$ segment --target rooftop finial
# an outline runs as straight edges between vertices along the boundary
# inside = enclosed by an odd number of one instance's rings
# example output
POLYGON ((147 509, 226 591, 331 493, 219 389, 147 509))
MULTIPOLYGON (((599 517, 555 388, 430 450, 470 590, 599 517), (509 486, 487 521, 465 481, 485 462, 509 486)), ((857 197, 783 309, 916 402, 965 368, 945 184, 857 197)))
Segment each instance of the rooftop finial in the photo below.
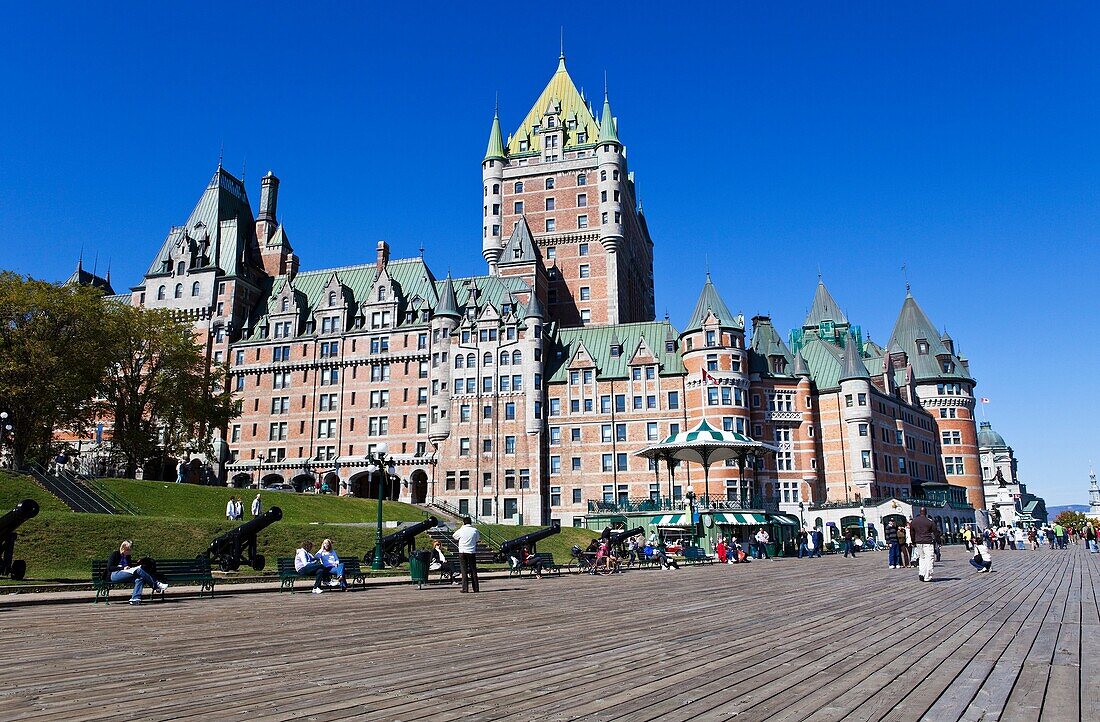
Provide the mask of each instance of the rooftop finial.
POLYGON ((422 241, 419 246, 419 255, 422 260, 424 258, 424 254, 425 250, 422 241))
POLYGON ((242 165, 241 178, 242 186, 245 182, 246 178, 246 157, 242 161, 242 165))
POLYGON ((499 111, 499 91, 495 91, 494 110, 494 117, 498 117, 499 111))
POLYGON ((218 164, 219 171, 221 169, 223 164, 224 148, 224 142, 222 142, 220 146, 218 164))
POLYGON ((909 295, 910 293, 910 284, 908 280, 907 273, 907 265, 903 263, 901 269, 905 283, 906 294, 909 295))
POLYGON ((83 247, 83 243, 82 242, 78 258, 77 270, 78 272, 82 271, 83 247))
POLYGON ((94 258, 92 275, 95 276, 97 272, 98 268, 98 251, 96 251, 94 258))
POLYGON ((565 58, 564 53, 564 26, 560 26, 560 51, 559 60, 564 61, 565 58))
POLYGON ((608 97, 608 87, 607 72, 608 71, 604 70, 604 89, 605 101, 608 97))

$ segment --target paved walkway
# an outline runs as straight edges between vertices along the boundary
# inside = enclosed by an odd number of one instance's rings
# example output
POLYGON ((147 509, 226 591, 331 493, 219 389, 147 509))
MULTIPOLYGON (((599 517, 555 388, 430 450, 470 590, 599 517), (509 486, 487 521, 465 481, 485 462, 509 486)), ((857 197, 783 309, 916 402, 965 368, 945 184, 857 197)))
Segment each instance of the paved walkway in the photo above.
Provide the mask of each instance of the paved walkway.
POLYGON ((974 574, 962 549, 949 548, 932 584, 920 584, 913 570, 888 570, 884 553, 863 553, 858 559, 782 560, 739 566, 629 572, 620 576, 489 580, 478 595, 459 593, 455 587, 377 588, 354 593, 231 595, 130 608, 121 604, 0 608, 0 719, 434 720, 918 720, 1077 720, 1100 711, 1100 618, 1097 604, 1100 557, 1081 550, 995 553, 993 574, 974 574))

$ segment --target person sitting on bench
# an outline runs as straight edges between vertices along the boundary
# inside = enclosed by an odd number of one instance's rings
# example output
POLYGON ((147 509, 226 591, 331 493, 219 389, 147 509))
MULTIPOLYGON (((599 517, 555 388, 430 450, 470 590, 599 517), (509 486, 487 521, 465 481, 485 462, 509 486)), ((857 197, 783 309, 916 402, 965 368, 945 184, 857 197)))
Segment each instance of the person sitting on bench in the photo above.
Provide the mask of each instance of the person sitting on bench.
POLYGON ((312 542, 305 540, 297 551, 295 557, 295 571, 302 576, 313 576, 315 580, 312 594, 319 594, 323 592, 322 585, 330 581, 331 575, 327 567, 312 552, 312 542))
POLYGON ((147 570, 142 568, 141 564, 133 561, 131 556, 132 541, 126 540, 120 543, 119 549, 108 556, 105 577, 110 583, 128 583, 133 580, 134 585, 133 590, 129 603, 134 606, 141 604, 141 596, 144 586, 148 584, 161 591, 167 590, 169 584, 157 581, 147 570))
POLYGON ((346 592, 348 589, 343 564, 334 550, 333 545, 330 539, 324 539, 321 544, 317 557, 335 579, 328 582, 330 586, 338 586, 346 592))
POLYGON ((533 570, 537 579, 542 579, 543 569, 544 563, 542 559, 536 555, 531 553, 528 547, 523 547, 521 552, 522 560, 522 565, 533 570))
POLYGON ((444 575, 448 576, 452 585, 458 584, 455 572, 453 566, 448 560, 443 551, 441 542, 435 539, 431 552, 431 559, 429 565, 429 571, 439 571, 442 579, 444 575))

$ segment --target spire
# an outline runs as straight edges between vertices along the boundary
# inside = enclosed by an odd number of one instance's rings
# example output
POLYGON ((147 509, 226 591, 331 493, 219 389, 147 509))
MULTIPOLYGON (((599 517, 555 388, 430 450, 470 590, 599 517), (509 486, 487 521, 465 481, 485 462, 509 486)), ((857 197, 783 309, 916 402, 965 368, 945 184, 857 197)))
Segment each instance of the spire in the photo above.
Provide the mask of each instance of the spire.
POLYGON ((869 380, 870 376, 860 356, 858 345, 853 334, 850 331, 847 335, 842 361, 842 372, 838 381, 856 380, 861 379, 869 380))
POLYGON ((500 127, 498 112, 495 110, 490 133, 486 154, 483 160, 498 159, 505 159, 504 145, 500 127))
POLYGON ((617 130, 609 101, 605 79, 605 88, 603 108, 600 123, 600 129, 599 142, 613 142, 621 145, 621 143, 617 134, 617 130))
POLYGON ((513 263, 527 263, 534 262, 537 257, 531 231, 525 216, 521 216, 520 220, 516 225, 500 256, 499 265, 505 265, 513 263))
POLYGON ((810 377, 811 375, 808 365, 805 358, 801 353, 801 350, 795 352, 793 371, 793 375, 800 377, 810 377))
POLYGON ((460 318, 461 314, 458 307, 453 281, 450 272, 448 272, 435 312, 435 316, 445 317, 460 318))
POLYGON ((817 328, 822 321, 830 321, 835 325, 845 325, 849 323, 847 317, 839 308, 838 304, 826 287, 819 272, 818 280, 810 310, 803 323, 803 328, 817 328))
POLYGON ((701 329, 704 320, 709 312, 716 316, 722 326, 735 327, 737 323, 737 319, 719 295, 712 282, 708 271, 703 288, 692 315, 684 329, 684 333, 701 329))
POLYGON ((530 301, 529 301, 525 315, 525 318, 537 318, 541 320, 545 318, 545 313, 535 293, 533 287, 529 294, 530 301))

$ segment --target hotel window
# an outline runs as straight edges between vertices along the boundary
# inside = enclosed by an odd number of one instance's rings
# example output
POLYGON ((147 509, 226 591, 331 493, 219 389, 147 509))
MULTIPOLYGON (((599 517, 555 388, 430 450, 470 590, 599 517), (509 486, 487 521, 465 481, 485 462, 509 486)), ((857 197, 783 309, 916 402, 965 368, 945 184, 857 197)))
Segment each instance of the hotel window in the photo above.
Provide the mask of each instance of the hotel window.
POLYGON ((545 219, 545 232, 554 232, 556 229, 556 224, 555 219, 551 218, 545 219))
POLYGON ((868 436, 869 429, 868 424, 864 423, 858 424, 858 432, 859 436, 864 437, 868 436))
POLYGON ((588 221, 588 217, 585 213, 577 216, 577 226, 581 229, 585 229, 589 227, 588 221))
POLYGON ((658 426, 656 422, 648 422, 646 426, 646 430, 647 440, 652 441, 658 440, 658 426))
POLYGON ((590 277, 590 266, 587 264, 583 264, 579 266, 579 278, 585 279, 590 277))
POLYGON ((613 455, 609 453, 606 453, 601 455, 601 467, 602 471, 607 472, 613 471, 613 455))
POLYGON ((492 454, 492 439, 488 438, 483 439, 483 448, 482 450, 484 454, 492 454))
POLYGON ((668 407, 670 410, 679 409, 679 391, 669 391, 668 394, 668 407))
POLYGON ((589 256, 589 243, 581 243, 578 248, 580 256, 589 256))
POLYGON ((609 424, 601 425, 601 441, 604 443, 611 443, 612 439, 612 426, 609 424))
POLYGON ((857 395, 858 401, 858 406, 867 406, 867 395, 864 393, 860 393, 857 395))
POLYGON ((549 441, 550 445, 561 445, 561 431, 560 427, 549 427, 549 441))
POLYGON ((545 199, 545 211, 551 211, 555 210, 555 198, 551 197, 545 199))
POLYGON ((577 207, 587 207, 587 193, 581 193, 577 195, 577 204, 576 202, 577 207))
MULTIPOLYGON (((524 191, 524 186, 523 182, 516 182, 514 185, 514 193, 520 193, 524 191)), ((521 141, 521 144, 526 142, 525 141, 521 141)))
POLYGON ((590 287, 582 286, 579 293, 580 295, 580 300, 585 301, 590 300, 591 296, 590 291, 590 287))
POLYGON ((459 456, 469 456, 470 452, 470 438, 461 438, 460 443, 459 456))
POLYGON ((944 457, 945 465, 945 471, 947 475, 962 475, 965 473, 965 469, 962 456, 948 456, 944 457))
POLYGON ((852 407, 853 405, 853 396, 850 394, 846 394, 844 398, 845 398, 845 406, 848 407, 852 407))
POLYGON ((591 312, 587 309, 583 309, 580 313, 580 319, 582 324, 586 324, 590 323, 591 317, 591 312))
POLYGON ((620 423, 615 425, 615 433, 616 441, 627 441, 627 427, 625 423, 620 423))
POLYGON ((460 406, 460 422, 466 422, 470 421, 471 413, 471 408, 468 404, 464 404, 460 406))
POLYGON ((505 436, 505 446, 504 453, 512 455, 516 453, 516 436, 505 436))
POLYGON ((524 201, 515 201, 514 204, 514 214, 523 214, 524 210, 524 201))
POLYGON ((626 453, 617 453, 616 456, 616 466, 618 471, 628 471, 628 457, 626 453))
POLYGON ((329 385, 335 385, 339 383, 339 369, 328 369, 326 370, 322 370, 320 374, 320 385, 324 386, 329 385))
POLYGON ((556 247, 546 247, 546 258, 549 260, 556 259, 556 247))
POLYGON ((555 181, 553 177, 545 179, 545 189, 548 190, 554 189, 555 185, 555 181))
POLYGON ((871 458, 870 454, 871 452, 867 450, 863 450, 861 453, 861 460, 862 468, 867 469, 871 468, 871 458))
POLYGON ((606 211, 601 213, 601 223, 606 224, 608 223, 608 211, 607 213, 606 211))
POLYGON ((561 411, 561 406, 559 398, 551 398, 549 401, 549 416, 556 416, 560 415, 561 411))
POLYGON ((951 431, 942 431, 942 445, 961 445, 961 432, 957 430, 951 431))
POLYGON ((276 372, 273 376, 273 389, 284 389, 290 387, 291 377, 291 372, 276 372))
POLYGON ((607 201, 607 191, 605 190, 606 191, 601 191, 601 203, 607 201))
POLYGON ((276 423, 271 423, 269 427, 269 440, 274 441, 279 441, 286 440, 287 436, 287 430, 288 426, 287 422, 278 422, 276 423))
POLYGON ((317 438, 324 439, 335 437, 335 420, 330 419, 328 420, 322 420, 318 421, 317 432, 317 438))
MULTIPOLYGON (((577 186, 585 186, 587 183, 587 175, 582 173, 578 175, 577 180, 577 186)), ((579 139, 578 137, 578 142, 584 142, 579 139)))

